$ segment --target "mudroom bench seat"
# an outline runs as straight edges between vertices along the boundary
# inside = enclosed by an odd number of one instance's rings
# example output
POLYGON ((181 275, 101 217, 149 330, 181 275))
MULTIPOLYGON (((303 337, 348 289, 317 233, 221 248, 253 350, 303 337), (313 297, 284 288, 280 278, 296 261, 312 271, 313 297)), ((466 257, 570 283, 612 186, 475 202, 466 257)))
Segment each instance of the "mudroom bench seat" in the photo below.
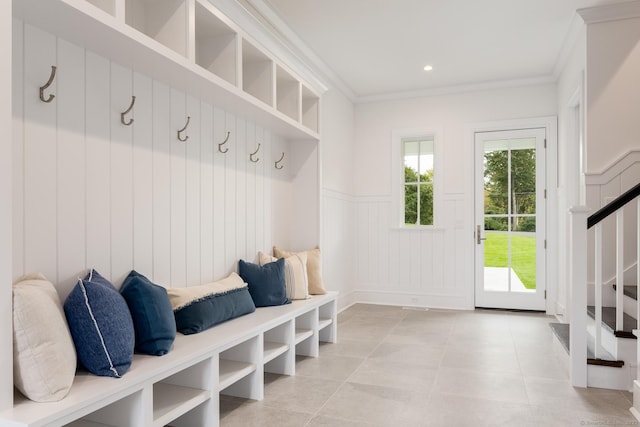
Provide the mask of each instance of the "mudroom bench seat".
POLYGON ((13 408, 0 413, 0 426, 12 427, 69 426, 77 427, 100 426, 128 427, 195 426, 211 427, 219 425, 219 394, 262 400, 264 396, 264 372, 288 375, 295 375, 295 355, 319 356, 319 342, 337 342, 337 292, 331 292, 281 306, 257 308, 255 312, 226 322, 194 335, 178 335, 170 352, 160 357, 135 354, 130 370, 121 378, 99 377, 82 371, 77 374, 69 395, 57 402, 39 403, 28 400, 17 392, 13 408))

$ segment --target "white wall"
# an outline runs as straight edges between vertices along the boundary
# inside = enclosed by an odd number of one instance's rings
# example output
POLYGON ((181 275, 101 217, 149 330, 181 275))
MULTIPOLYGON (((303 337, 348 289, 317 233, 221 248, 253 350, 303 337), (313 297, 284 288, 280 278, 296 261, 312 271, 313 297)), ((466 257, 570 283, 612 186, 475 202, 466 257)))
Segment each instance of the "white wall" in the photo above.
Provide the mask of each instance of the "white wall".
POLYGON ((247 119, 227 113, 222 107, 170 87, 14 19, 14 77, 13 206, 13 277, 40 270, 55 283, 63 300, 79 275, 92 266, 119 285, 132 268, 167 287, 190 286, 217 279, 236 269, 238 258, 254 261, 257 250, 269 251, 274 242, 284 248, 297 242, 289 219, 295 216, 293 200, 294 172, 318 177, 317 165, 307 168, 295 163, 292 145, 247 119), (47 80, 52 63, 58 65, 57 77, 48 92, 57 95, 49 105, 38 100, 38 87, 47 80), (128 107, 132 94, 136 95, 132 127, 120 124, 120 112, 128 107), (191 116, 186 144, 178 141, 176 131, 184 126, 187 115, 191 116), (282 170, 275 170, 273 159, 283 151, 290 153, 282 170), (225 155, 216 149, 228 131, 232 131, 225 155), (249 154, 261 143, 258 163, 249 162, 249 154))
POLYGON ((557 88, 558 112, 558 186, 557 190, 558 204, 557 214, 558 226, 558 257, 557 294, 555 298, 557 302, 556 313, 561 314, 568 314, 568 297, 570 292, 568 264, 569 244, 569 207, 580 204, 580 161, 579 128, 585 124, 580 122, 580 116, 584 117, 584 76, 586 64, 586 27, 581 22, 574 41, 571 46, 567 47, 569 54, 559 75, 557 88), (580 105, 577 110, 576 104, 580 105))
POLYGON ((555 84, 532 86, 369 103, 356 105, 355 181, 357 237, 357 298, 366 301, 459 308, 473 308, 473 142, 471 131, 473 124, 533 117, 555 116, 557 108, 555 84), (390 145, 392 130, 421 129, 442 129, 443 140, 439 146, 444 150, 442 171, 443 197, 441 201, 442 223, 436 225, 436 229, 427 231, 400 231, 391 228, 391 150, 390 145))
MULTIPOLYGON (((13 366, 12 357, 13 353, 12 338, 12 305, 11 274, 12 262, 12 204, 11 200, 12 188, 12 138, 6 137, 12 134, 11 111, 11 103, 12 81, 11 77, 12 59, 12 35, 11 31, 12 19, 12 2, 1 2, 0 7, 0 26, 2 33, 0 37, 0 56, 4 59, 0 65, 0 91, 5 94, 0 101, 0 128, 5 136, 0 143, 0 200, 4 201, 0 205, 0 248, 0 324, 4 325, 0 330, 0 365, 7 367, 13 366)), ((5 374, 0 381, 0 410, 9 409, 13 403, 13 385, 12 376, 5 374)))
POLYGON ((331 289, 340 291, 339 306, 342 308, 352 303, 355 279, 355 263, 356 229, 354 221, 355 205, 353 196, 354 140, 354 104, 336 89, 331 89, 323 95, 321 107, 321 119, 322 185, 322 248, 324 280, 331 289))
POLYGON ((625 155, 629 150, 637 148, 640 141, 640 87, 637 80, 640 75, 640 18, 631 18, 607 22, 592 23, 587 26, 587 51, 586 55, 587 67, 587 173, 601 173, 615 161, 625 155))

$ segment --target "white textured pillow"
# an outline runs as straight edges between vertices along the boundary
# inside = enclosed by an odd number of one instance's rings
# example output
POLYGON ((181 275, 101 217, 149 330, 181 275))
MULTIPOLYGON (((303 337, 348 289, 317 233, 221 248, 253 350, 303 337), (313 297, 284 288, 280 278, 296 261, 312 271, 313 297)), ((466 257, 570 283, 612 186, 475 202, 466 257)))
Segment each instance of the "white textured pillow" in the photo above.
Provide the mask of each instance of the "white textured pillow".
POLYGON ((74 379, 77 363, 75 350, 59 297, 53 285, 41 273, 21 277, 13 286, 13 319, 14 341, 13 348, 14 358, 13 362, 14 384, 27 398, 40 402, 58 401, 68 394, 74 379))
MULTIPOLYGON (((286 293, 287 296, 290 300, 305 299, 309 298, 307 271, 306 267, 307 259, 306 252, 294 254, 289 257, 285 258, 285 271, 286 293)), ((261 266, 271 262, 277 261, 279 259, 259 251, 259 262, 261 266)))

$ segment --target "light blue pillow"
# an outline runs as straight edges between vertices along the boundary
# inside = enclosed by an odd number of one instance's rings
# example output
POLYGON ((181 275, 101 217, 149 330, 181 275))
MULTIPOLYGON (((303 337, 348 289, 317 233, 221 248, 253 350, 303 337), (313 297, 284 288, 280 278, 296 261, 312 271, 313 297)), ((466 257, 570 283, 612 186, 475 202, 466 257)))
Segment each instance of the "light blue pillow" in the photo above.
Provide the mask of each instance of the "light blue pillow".
POLYGON ((135 342, 133 323, 127 304, 122 296, 109 281, 92 269, 83 280, 79 279, 76 285, 67 298, 64 304, 64 310, 80 363, 90 372, 96 375, 103 376, 120 377, 126 373, 132 362, 135 342))
POLYGON ((239 274, 248 285, 249 291, 256 307, 275 306, 291 303, 286 294, 285 265, 285 259, 281 258, 274 262, 268 263, 262 266, 255 264, 239 260, 239 274))
POLYGON ((135 351, 146 354, 160 356, 169 352, 176 336, 176 324, 171 304, 165 288, 153 283, 143 275, 132 270, 123 283, 120 292, 126 301, 132 317, 135 334, 135 351))

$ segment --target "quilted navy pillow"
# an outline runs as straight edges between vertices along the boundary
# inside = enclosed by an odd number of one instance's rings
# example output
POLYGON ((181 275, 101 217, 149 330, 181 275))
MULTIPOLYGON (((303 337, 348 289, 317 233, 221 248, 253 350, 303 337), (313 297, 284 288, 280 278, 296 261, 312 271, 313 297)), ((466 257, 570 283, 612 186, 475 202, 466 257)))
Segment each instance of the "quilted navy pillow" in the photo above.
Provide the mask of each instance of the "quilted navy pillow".
POLYGON ((176 325, 172 308, 166 289, 149 281, 149 279, 135 271, 131 271, 123 283, 120 292, 126 301, 132 317, 135 334, 135 351, 146 354, 160 356, 169 352, 176 336, 176 325))
POLYGON ((80 279, 65 301, 64 310, 80 363, 90 372, 100 376, 121 377, 129 368, 132 362, 134 349, 134 330, 131 316, 127 304, 124 299, 111 283, 92 269, 82 281, 80 279))
POLYGON ((282 258, 274 262, 268 263, 262 266, 255 264, 239 260, 239 274, 248 285, 249 291, 256 307, 273 306, 281 305, 291 303, 286 294, 285 265, 285 260, 282 258))

